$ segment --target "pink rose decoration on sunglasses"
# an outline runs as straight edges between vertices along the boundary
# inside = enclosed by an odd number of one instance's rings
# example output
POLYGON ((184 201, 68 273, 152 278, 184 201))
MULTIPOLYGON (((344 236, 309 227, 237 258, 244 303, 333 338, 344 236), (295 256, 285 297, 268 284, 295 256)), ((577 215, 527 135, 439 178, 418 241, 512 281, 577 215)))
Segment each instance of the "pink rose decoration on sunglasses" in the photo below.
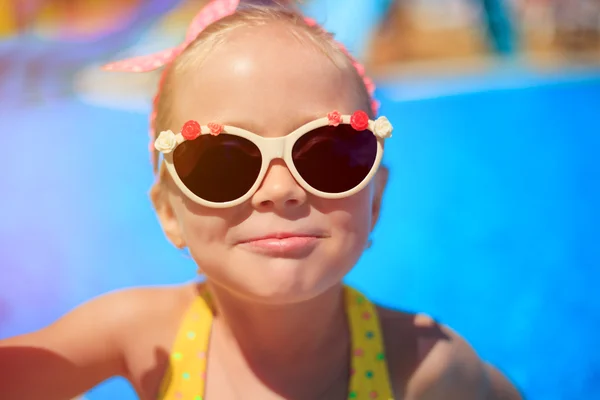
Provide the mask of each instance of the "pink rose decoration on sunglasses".
POLYGON ((331 111, 333 112, 328 113, 327 117, 330 125, 335 127, 339 126, 342 122, 342 116, 340 112, 336 111, 331 111))
POLYGON ((223 125, 215 123, 210 123, 206 126, 208 126, 211 135, 216 136, 223 132, 224 128, 223 125))
POLYGON ((369 117, 367 113, 363 111, 356 111, 352 116, 350 120, 350 123, 353 128, 358 131, 362 131, 368 129, 369 125, 369 117))
POLYGON ((201 133, 201 128, 198 122, 191 120, 187 122, 186 122, 183 127, 181 133, 184 139, 188 140, 192 140, 197 138, 201 133))

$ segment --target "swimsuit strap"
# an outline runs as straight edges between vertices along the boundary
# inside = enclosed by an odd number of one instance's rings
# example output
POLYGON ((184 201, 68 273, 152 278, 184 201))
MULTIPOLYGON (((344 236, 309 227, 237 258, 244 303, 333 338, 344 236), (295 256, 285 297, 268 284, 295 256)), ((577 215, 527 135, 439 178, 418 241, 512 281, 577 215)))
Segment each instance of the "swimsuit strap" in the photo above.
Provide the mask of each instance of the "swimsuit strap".
MULTIPOLYGON (((348 400, 392 400, 393 396, 387 368, 382 332, 376 308, 366 297, 356 290, 346 286, 344 290, 346 308, 351 334, 352 347, 350 387, 348 393, 348 400)), ((204 400, 206 377, 207 353, 213 317, 209 293, 203 290, 185 314, 174 344, 167 372, 164 376, 158 400, 204 400)))
POLYGON ((366 400, 370 399, 387 400, 393 400, 392 389, 388 373, 387 363, 385 357, 384 340, 376 306, 361 293, 354 289, 346 286, 345 291, 346 312, 348 317, 352 343, 351 375, 348 399, 366 400))
POLYGON ((213 318, 213 312, 209 305, 208 293, 203 289, 200 295, 196 298, 184 316, 173 346, 167 371, 163 379, 158 398, 160 400, 204 400, 205 385, 206 379, 207 353, 213 318))

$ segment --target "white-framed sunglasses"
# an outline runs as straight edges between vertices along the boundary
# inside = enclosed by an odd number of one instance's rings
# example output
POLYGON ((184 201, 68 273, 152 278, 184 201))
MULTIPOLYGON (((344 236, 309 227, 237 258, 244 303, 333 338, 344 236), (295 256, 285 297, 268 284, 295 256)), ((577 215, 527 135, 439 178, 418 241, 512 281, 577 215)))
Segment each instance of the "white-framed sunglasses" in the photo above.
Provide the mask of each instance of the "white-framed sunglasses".
POLYGON ((266 138, 254 133, 237 127, 212 123, 202 126, 196 121, 187 121, 179 134, 163 130, 155 141, 155 147, 161 154, 168 172, 180 190, 195 203, 212 208, 224 208, 236 206, 248 200, 259 188, 272 161, 281 158, 298 184, 309 193, 326 199, 337 199, 350 196, 362 190, 377 172, 383 156, 383 141, 391 136, 393 127, 385 116, 372 121, 364 111, 358 111, 351 115, 342 115, 335 110, 326 116, 307 123, 285 136, 274 138, 266 138))

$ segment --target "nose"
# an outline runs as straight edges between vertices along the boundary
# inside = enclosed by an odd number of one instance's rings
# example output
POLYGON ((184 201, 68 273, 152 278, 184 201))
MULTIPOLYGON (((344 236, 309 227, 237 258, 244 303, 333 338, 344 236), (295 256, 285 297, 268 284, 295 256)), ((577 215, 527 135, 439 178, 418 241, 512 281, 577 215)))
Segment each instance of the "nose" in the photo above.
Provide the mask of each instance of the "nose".
POLYGON ((307 193, 297 182, 294 178, 283 160, 279 159, 273 161, 269 167, 261 185, 252 198, 252 203, 255 208, 259 210, 265 210, 273 209, 278 211, 282 211, 297 208, 305 203, 307 199, 307 193))

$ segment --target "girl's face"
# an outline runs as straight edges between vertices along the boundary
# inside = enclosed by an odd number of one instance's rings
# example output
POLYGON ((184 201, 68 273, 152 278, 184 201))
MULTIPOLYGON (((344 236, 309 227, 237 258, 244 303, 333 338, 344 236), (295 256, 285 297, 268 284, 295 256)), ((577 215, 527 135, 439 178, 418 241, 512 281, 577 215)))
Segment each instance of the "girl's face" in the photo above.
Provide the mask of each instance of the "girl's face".
MULTIPOLYGON (((163 195, 154 196, 158 214, 166 234, 179 247, 186 246, 202 271, 211 282, 253 301, 283 304, 297 302, 314 297, 337 284, 361 256, 377 216, 386 179, 385 170, 380 170, 369 186, 353 196, 336 200, 323 199, 309 194, 300 187, 282 161, 273 161, 258 191, 245 203, 228 209, 216 209, 204 207, 190 201, 169 181, 164 184, 169 189, 163 195)), ((173 109, 174 127, 180 127, 191 118, 203 124, 213 122, 240 127, 267 137, 284 136, 306 123, 335 110, 347 115, 364 108, 365 101, 358 94, 356 78, 351 72, 341 69, 316 48, 292 35, 287 25, 272 24, 261 27, 240 28, 229 34, 226 42, 212 50, 199 66, 190 67, 188 73, 177 78, 173 109)), ((225 165, 214 165, 215 169, 229 167, 225 165)))

